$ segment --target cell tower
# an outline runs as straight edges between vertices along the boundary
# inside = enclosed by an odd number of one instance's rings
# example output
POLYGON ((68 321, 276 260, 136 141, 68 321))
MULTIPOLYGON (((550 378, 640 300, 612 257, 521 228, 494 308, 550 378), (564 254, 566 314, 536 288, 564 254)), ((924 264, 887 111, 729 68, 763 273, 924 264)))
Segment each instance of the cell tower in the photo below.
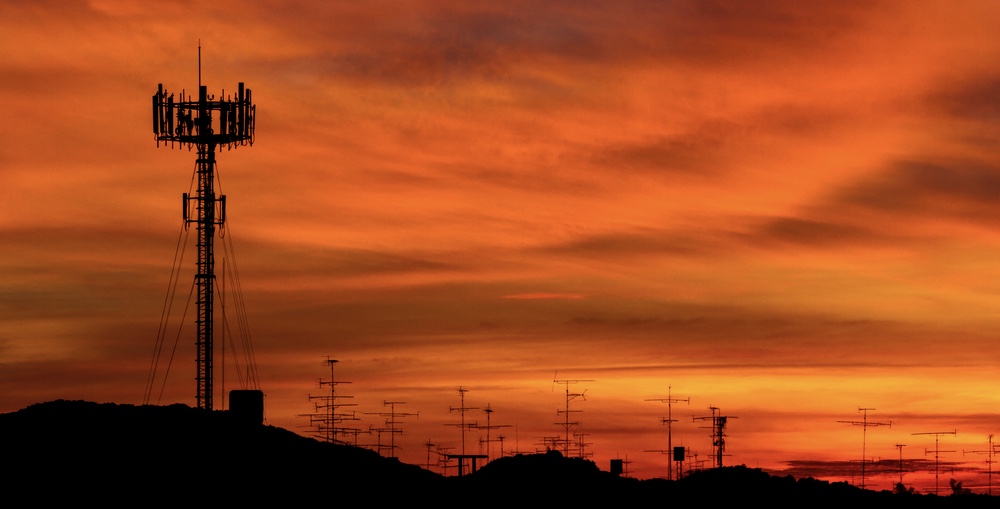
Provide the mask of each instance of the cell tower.
POLYGON ((712 424, 711 428, 712 432, 711 436, 713 440, 713 446, 715 447, 716 463, 717 469, 723 466, 723 458, 725 447, 726 439, 725 429, 728 419, 734 419, 739 417, 719 415, 721 414, 719 407, 709 406, 712 412, 712 416, 697 417, 693 417, 693 420, 711 420, 712 424))
MULTIPOLYGON (((577 398, 581 398, 586 401, 585 390, 580 393, 571 393, 569 389, 570 385, 586 382, 595 382, 595 380, 573 379, 558 379, 554 378, 553 385, 557 384, 561 384, 565 386, 565 410, 557 409, 557 415, 561 414, 565 414, 564 422, 556 423, 564 428, 565 434, 565 438, 560 440, 563 450, 563 455, 568 457, 570 447, 573 442, 570 437, 572 428, 581 424, 577 421, 570 421, 570 414, 582 412, 582 410, 570 410, 570 402, 577 398)), ((558 449, 558 444, 554 444, 558 449)))
MULTIPOLYGON (((939 456, 940 452, 957 452, 953 450, 949 451, 941 451, 939 448, 939 438, 943 435, 953 435, 957 436, 957 430, 950 432, 930 432, 912 433, 912 435, 933 435, 935 438, 935 447, 934 451, 935 459, 935 495, 937 495, 939 490, 939 473, 940 469, 939 460, 939 456)), ((925 456, 929 452, 926 448, 925 450, 925 456)))
POLYGON ((199 46, 199 87, 197 97, 188 95, 182 90, 178 96, 167 91, 161 83, 152 98, 153 131, 158 144, 197 150, 196 166, 198 189, 194 198, 184 193, 182 213, 185 224, 196 223, 198 235, 198 254, 196 280, 197 291, 196 382, 196 394, 197 408, 213 409, 213 304, 215 273, 214 239, 216 227, 223 228, 225 221, 225 195, 216 196, 214 189, 215 171, 215 151, 224 148, 228 149, 254 144, 255 107, 251 100, 251 91, 240 81, 236 95, 215 97, 208 95, 206 86, 201 85, 200 52, 199 46))
MULTIPOLYGON (((663 419, 662 420, 662 424, 666 424, 668 428, 668 443, 667 454, 673 454, 672 437, 672 423, 677 421, 672 419, 671 407, 673 403, 678 403, 682 402, 690 404, 690 398, 681 399, 679 398, 672 398, 671 393, 672 387, 668 386, 668 398, 662 398, 646 399, 646 401, 656 401, 666 403, 668 406, 668 417, 663 419)), ((668 473, 667 480, 673 480, 672 466, 673 462, 668 460, 668 473)))
POLYGON ((859 407, 858 411, 863 413, 863 421, 836 421, 840 423, 845 423, 853 425, 862 426, 863 430, 863 446, 861 464, 861 489, 865 489, 866 471, 866 465, 867 461, 866 454, 866 432, 868 427, 872 427, 887 426, 891 428, 891 420, 887 423, 881 422, 869 422, 867 419, 867 414, 869 410, 876 410, 873 408, 869 408, 859 407))

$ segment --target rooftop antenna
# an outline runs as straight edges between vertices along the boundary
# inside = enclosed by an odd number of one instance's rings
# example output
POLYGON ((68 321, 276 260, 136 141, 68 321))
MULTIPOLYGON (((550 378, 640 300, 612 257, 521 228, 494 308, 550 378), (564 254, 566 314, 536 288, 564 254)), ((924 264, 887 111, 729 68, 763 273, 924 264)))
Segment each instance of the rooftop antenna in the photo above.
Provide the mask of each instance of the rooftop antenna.
POLYGON ((867 414, 869 410, 876 410, 873 408, 858 407, 858 411, 863 413, 863 421, 836 421, 840 423, 862 426, 863 430, 863 449, 861 463, 861 489, 865 489, 866 457, 866 432, 868 427, 872 427, 887 426, 891 428, 891 420, 887 423, 881 422, 869 422, 867 419, 867 414))
MULTIPOLYGON (((672 439, 672 423, 677 421, 672 419, 671 407, 673 403, 678 403, 682 402, 690 404, 690 398, 681 399, 679 398, 673 398, 671 394, 672 387, 668 385, 668 394, 667 398, 660 398, 646 399, 646 401, 659 401, 668 405, 668 417, 663 419, 662 420, 661 424, 666 424, 668 428, 668 446, 667 453, 669 454, 673 452, 672 439)), ((668 460, 668 473, 667 480, 673 480, 672 464, 673 462, 668 460)))
POLYGON ((491 460, 492 450, 492 442, 498 440, 501 442, 501 457, 502 455, 502 436, 498 439, 491 439, 491 430, 509 427, 511 425, 491 425, 491 415, 494 411, 489 403, 487 406, 482 410, 486 413, 487 419, 487 424, 484 426, 477 426, 478 429, 485 429, 487 433, 485 441, 481 440, 481 443, 485 442, 486 446, 486 461, 487 463, 491 460))
POLYGON ((986 464, 987 462, 988 484, 988 495, 992 495, 992 465, 994 462, 995 449, 993 441, 993 434, 988 434, 988 449, 984 451, 980 450, 966 451, 963 450, 963 455, 967 453, 978 454, 987 454, 986 464))
MULTIPOLYGON (((941 451, 939 448, 939 438, 943 435, 953 435, 957 436, 957 430, 950 432, 932 432, 912 433, 912 435, 933 435, 935 438, 935 448, 934 452, 935 456, 935 494, 937 495, 939 491, 939 452, 956 452, 954 451, 941 451)), ((929 452, 925 447, 925 455, 929 452)))
POLYGON ((897 443, 895 446, 899 451, 899 486, 903 486, 903 480, 904 470, 902 454, 902 449, 906 444, 897 443))
POLYGON ((465 411, 480 409, 477 407, 465 407, 464 399, 465 393, 469 391, 460 385, 457 389, 460 395, 461 405, 458 407, 449 407, 449 413, 457 411, 461 414, 461 424, 450 423, 444 424, 448 426, 458 426, 461 430, 461 453, 456 455, 449 455, 449 458, 458 458, 458 476, 464 475, 465 459, 471 459, 472 463, 471 467, 474 472, 476 468, 476 459, 480 457, 487 457, 484 455, 467 455, 466 448, 465 429, 474 429, 478 427, 477 423, 465 423, 465 411))
POLYGON ((378 449, 379 454, 382 454, 381 432, 386 431, 390 434, 390 445, 388 446, 391 458, 395 458, 396 454, 395 435, 404 433, 402 429, 396 426, 402 422, 396 419, 409 416, 415 416, 419 417, 419 413, 398 412, 394 409, 396 405, 407 404, 403 401, 391 401, 383 400, 383 407, 390 407, 390 412, 372 412, 367 414, 379 415, 386 418, 385 422, 386 428, 375 428, 379 434, 378 449))
POLYGON ((425 467, 429 472, 430 468, 430 460, 432 448, 437 446, 437 444, 432 443, 429 438, 424 444, 427 450, 426 465, 425 467))
MULTIPOLYGON (((564 428, 565 434, 565 439, 561 440, 563 448, 563 455, 568 458, 569 452, 569 448, 572 442, 570 438, 572 428, 581 424, 577 421, 570 421, 570 414, 582 412, 582 410, 570 410, 570 402, 577 398, 581 398, 585 401, 585 396, 586 390, 580 393, 571 393, 569 389, 570 385, 586 382, 595 382, 595 380, 579 379, 559 379, 554 377, 553 382, 553 390, 555 384, 561 384, 565 386, 565 410, 561 410, 557 409, 557 415, 565 414, 565 420, 561 423, 556 423, 564 428)), ((558 448, 558 443, 553 443, 558 448)))
POLYGON ((306 414, 310 419, 310 424, 316 427, 318 436, 329 443, 348 443, 337 439, 339 435, 348 436, 353 433, 356 442, 360 431, 356 428, 349 428, 342 426, 343 422, 349 420, 360 420, 353 412, 349 413, 338 411, 344 406, 357 406, 352 403, 341 403, 340 400, 354 397, 337 394, 336 387, 341 384, 348 384, 352 382, 336 381, 335 376, 335 365, 340 361, 327 357, 325 363, 329 366, 331 375, 329 380, 318 379, 319 388, 329 387, 329 394, 315 396, 309 394, 308 399, 314 402, 316 412, 312 414, 306 414))
POLYGON ((161 83, 152 98, 153 130, 158 147, 162 141, 165 146, 196 149, 198 156, 196 162, 198 189, 196 196, 183 195, 182 209, 184 224, 196 223, 198 235, 198 258, 195 279, 197 288, 196 383, 196 407, 209 410, 213 409, 213 307, 215 272, 214 240, 216 227, 223 228, 225 221, 225 195, 215 195, 215 151, 223 147, 230 149, 245 145, 252 145, 254 140, 255 108, 251 99, 251 91, 240 82, 236 96, 216 98, 207 94, 206 87, 201 84, 200 42, 199 40, 199 89, 197 97, 187 96, 183 90, 178 97, 166 90, 161 83))
POLYGON ((733 418, 739 418, 734 416, 722 416, 719 407, 710 406, 709 408, 712 412, 712 416, 693 417, 693 420, 709 420, 713 423, 711 427, 712 431, 711 436, 713 440, 713 445, 715 449, 716 461, 716 467, 720 469, 723 465, 723 458, 725 447, 726 438, 725 429, 728 419, 733 418))

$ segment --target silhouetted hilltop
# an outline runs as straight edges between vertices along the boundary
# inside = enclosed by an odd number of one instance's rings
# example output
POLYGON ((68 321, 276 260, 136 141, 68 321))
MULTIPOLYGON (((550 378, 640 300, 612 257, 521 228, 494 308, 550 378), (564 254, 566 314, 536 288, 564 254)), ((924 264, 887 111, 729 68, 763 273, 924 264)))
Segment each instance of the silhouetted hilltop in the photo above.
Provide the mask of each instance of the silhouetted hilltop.
POLYGON ((320 442, 280 428, 246 423, 225 411, 207 411, 182 405, 141 406, 62 400, 33 405, 14 413, 0 414, 0 456, 10 474, 1 481, 7 494, 19 492, 79 500, 108 494, 113 499, 130 499, 134 496, 153 496, 155 500, 261 501, 261 498, 305 501, 322 499, 330 489, 358 491, 371 484, 430 488, 443 477, 412 465, 402 464, 365 449, 320 442))
POLYGON ((600 470, 592 461, 564 457, 557 452, 500 458, 465 477, 446 477, 383 457, 367 449, 323 443, 280 428, 246 423, 228 412, 199 410, 184 405, 138 406, 60 400, 31 406, 13 413, 0 414, 0 453, 4 473, 0 485, 9 500, 26 499, 34 503, 99 501, 142 506, 189 502, 247 503, 255 506, 270 502, 286 506, 305 503, 364 502, 380 505, 391 502, 433 502, 464 503, 496 507, 550 503, 573 504, 582 507, 685 503, 737 504, 762 503, 775 507, 858 504, 883 507, 997 507, 997 498, 980 495, 947 496, 907 495, 862 490, 845 483, 771 476, 757 468, 731 467, 696 472, 679 481, 628 479, 600 470))

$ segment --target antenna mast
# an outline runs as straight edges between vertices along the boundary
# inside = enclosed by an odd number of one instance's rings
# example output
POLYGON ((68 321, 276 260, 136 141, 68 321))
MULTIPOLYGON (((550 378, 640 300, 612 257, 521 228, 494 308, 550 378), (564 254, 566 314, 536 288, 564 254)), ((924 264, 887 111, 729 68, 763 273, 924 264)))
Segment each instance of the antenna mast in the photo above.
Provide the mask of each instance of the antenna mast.
MULTIPOLYGON (((662 424, 667 424, 668 430, 668 447, 667 454, 672 455, 676 455, 673 449, 672 442, 672 423, 677 421, 672 419, 671 407, 673 403, 679 403, 681 402, 690 403, 690 398, 680 399, 671 397, 672 387, 668 386, 668 398, 662 398, 646 399, 646 401, 658 401, 668 404, 668 417, 662 420, 662 424)), ((668 459, 668 473, 667 480, 673 480, 672 463, 673 465, 673 457, 668 459)))
MULTIPOLYGON (((935 438, 935 448, 934 452, 935 456, 935 495, 938 495, 939 485, 939 452, 957 452, 955 451, 941 451, 939 448, 939 439, 941 435, 957 435, 957 430, 950 432, 932 432, 912 433, 912 435, 933 435, 935 438)), ((925 449, 925 456, 929 451, 925 449)))
POLYGON ((712 416, 697 417, 693 417, 693 420, 711 420, 712 424, 712 438, 716 453, 716 467, 721 468, 723 465, 723 455, 725 448, 725 429, 728 419, 733 418, 739 418, 734 416, 726 416, 720 415, 720 410, 718 407, 710 406, 712 416))
POLYGON ((215 272, 214 240, 216 227, 225 227, 225 195, 217 196, 214 191, 215 169, 215 151, 224 147, 228 149, 253 144, 255 108, 251 100, 251 91, 240 82, 236 96, 216 98, 207 94, 206 87, 200 84, 200 45, 199 41, 199 89, 197 97, 187 96, 183 90, 178 97, 166 90, 161 83, 152 98, 153 130, 158 147, 161 141, 166 145, 197 150, 196 168, 198 181, 198 191, 194 198, 184 193, 182 215, 186 225, 196 223, 198 235, 197 245, 198 249, 197 271, 195 278, 197 287, 196 386, 197 408, 213 409, 213 305, 215 272))
POLYGON ((348 441, 338 439, 338 435, 348 436, 353 433, 356 446, 357 437, 360 432, 359 428, 349 428, 342 425, 345 420, 360 420, 353 411, 348 413, 339 410, 344 406, 358 406, 353 403, 341 403, 341 399, 352 399, 353 396, 338 394, 336 389, 339 384, 350 384, 350 382, 336 380, 334 367, 340 361, 327 357, 325 363, 330 367, 330 380, 319 379, 317 385, 321 388, 329 386, 329 394, 315 396, 310 394, 307 399, 314 401, 315 413, 304 415, 310 418, 310 424, 317 428, 317 437, 331 443, 348 443, 348 441))
POLYGON ((394 406, 407 403, 404 401, 393 401, 383 400, 383 407, 390 407, 390 412, 370 412, 370 414, 386 417, 385 422, 386 428, 377 428, 376 430, 379 434, 377 451, 380 455, 384 447, 381 442, 381 432, 386 431, 390 434, 390 443, 388 447, 390 452, 389 456, 396 459, 396 454, 395 435, 403 433, 403 429, 398 427, 402 422, 396 419, 401 417, 414 416, 419 417, 419 412, 414 413, 406 412, 397 412, 394 406))
MULTIPOLYGON (((570 410, 569 406, 571 401, 579 397, 586 400, 586 390, 580 393, 570 393, 569 388, 570 385, 584 382, 595 382, 595 380, 573 379, 554 379, 552 384, 561 384, 565 386, 565 410, 561 410, 557 409, 557 414, 565 414, 565 422, 556 424, 563 426, 565 431, 565 438, 562 442, 563 448, 563 455, 568 458, 569 452, 569 448, 572 442, 570 438, 571 432, 571 428, 580 424, 578 421, 570 422, 570 413, 575 413, 582 412, 582 410, 570 410)), ((584 443, 581 439, 580 447, 581 451, 580 457, 584 457, 583 450, 584 443)))
POLYGON ((989 446, 987 450, 983 451, 979 450, 967 451, 963 450, 963 454, 967 452, 977 454, 986 454, 987 458, 986 460, 988 471, 988 488, 987 495, 992 495, 992 465, 995 461, 994 460, 995 450, 993 438, 994 434, 988 434, 988 442, 989 446))
POLYGON ((866 465, 867 461, 866 456, 866 432, 868 427, 887 426, 891 428, 891 420, 887 423, 879 422, 871 422, 867 421, 867 411, 876 409, 870 408, 859 407, 858 411, 863 413, 863 421, 838 421, 836 422, 862 426, 863 428, 863 448, 861 464, 862 465, 861 476, 861 489, 865 489, 865 481, 866 465))

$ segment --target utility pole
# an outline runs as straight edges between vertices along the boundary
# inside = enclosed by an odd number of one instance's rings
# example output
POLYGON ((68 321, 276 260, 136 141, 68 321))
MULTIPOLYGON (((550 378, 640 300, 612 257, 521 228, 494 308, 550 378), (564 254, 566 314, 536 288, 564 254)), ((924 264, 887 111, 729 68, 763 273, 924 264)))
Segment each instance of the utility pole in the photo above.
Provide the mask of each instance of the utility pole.
POLYGON ((666 424, 668 428, 668 449, 667 454, 671 455, 671 461, 668 461, 668 473, 667 480, 673 480, 672 457, 673 453, 672 438, 672 423, 677 421, 672 418, 671 408, 673 403, 679 403, 681 402, 690 403, 690 397, 682 399, 678 398, 673 398, 671 394, 672 387, 668 386, 668 398, 662 398, 646 399, 646 401, 659 401, 668 405, 668 417, 662 420, 662 424, 666 424))
POLYGON ((861 464, 862 464, 861 477, 861 489, 865 489, 865 476, 867 459, 866 458, 866 432, 868 427, 889 426, 891 429, 891 420, 887 423, 877 422, 869 422, 867 419, 867 414, 869 410, 876 410, 873 408, 867 408, 859 407, 858 411, 863 413, 863 421, 838 421, 836 422, 862 426, 863 430, 863 448, 861 464))
MULTIPOLYGON (((939 452, 956 452, 954 451, 940 451, 939 446, 939 438, 943 435, 953 435, 957 436, 957 430, 950 432, 932 432, 912 433, 912 435, 933 435, 935 438, 935 490, 935 494, 938 494, 939 490, 939 452)), ((929 452, 925 447, 925 455, 929 452)))
POLYGON ((193 197, 183 193, 182 211, 185 224, 196 223, 198 256, 195 280, 197 288, 196 383, 196 400, 198 408, 213 410, 213 306, 215 274, 214 240, 216 227, 224 227, 226 211, 226 196, 216 196, 214 189, 216 150, 254 144, 255 107, 251 100, 251 91, 240 81, 236 95, 216 98, 208 95, 206 87, 201 85, 200 50, 199 45, 199 88, 197 97, 187 96, 183 89, 177 98, 160 84, 152 98, 153 130, 157 144, 188 149, 195 148, 197 152, 196 169, 198 184, 197 194, 193 197))

